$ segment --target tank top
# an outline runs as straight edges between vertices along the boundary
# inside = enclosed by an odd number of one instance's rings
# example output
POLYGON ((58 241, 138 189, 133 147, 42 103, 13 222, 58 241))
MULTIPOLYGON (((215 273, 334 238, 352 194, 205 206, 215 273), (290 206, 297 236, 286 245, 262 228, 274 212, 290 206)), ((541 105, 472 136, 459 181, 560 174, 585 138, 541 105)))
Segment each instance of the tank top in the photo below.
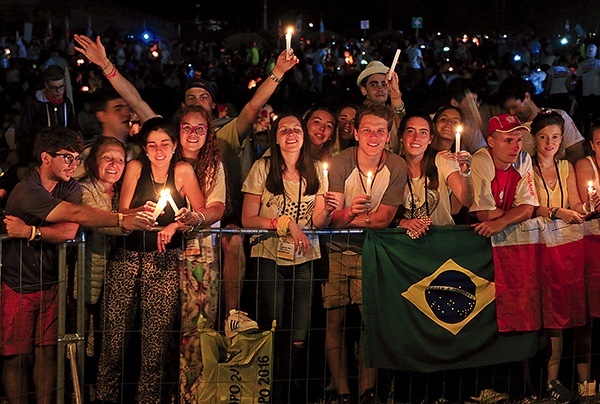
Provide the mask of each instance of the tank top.
MULTIPOLYGON (((157 183, 152 180, 150 161, 143 161, 142 171, 139 178, 130 207, 134 208, 142 206, 148 201, 152 201, 157 202, 160 195, 158 195, 163 188, 169 190, 177 206, 180 208, 185 206, 185 199, 178 193, 175 185, 174 164, 171 165, 168 172, 166 183, 157 183)), ((135 231, 125 237, 124 245, 124 249, 141 252, 149 252, 157 250, 157 232, 135 231)), ((157 217, 158 226, 165 226, 171 223, 175 220, 175 213, 169 204, 167 204, 162 215, 157 217)), ((182 246, 182 236, 181 232, 176 232, 172 238, 171 242, 165 247, 168 249, 174 249, 182 246)))

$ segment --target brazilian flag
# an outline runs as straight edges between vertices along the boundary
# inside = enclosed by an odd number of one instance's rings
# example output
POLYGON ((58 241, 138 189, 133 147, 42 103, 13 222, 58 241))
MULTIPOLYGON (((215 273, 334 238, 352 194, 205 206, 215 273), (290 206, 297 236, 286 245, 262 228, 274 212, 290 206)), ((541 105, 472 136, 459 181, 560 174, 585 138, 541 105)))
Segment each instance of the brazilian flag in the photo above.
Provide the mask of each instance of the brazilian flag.
POLYGON ((496 318, 494 272, 490 239, 479 236, 468 226, 437 226, 430 229, 424 237, 413 240, 400 229, 367 230, 363 248, 363 310, 365 325, 364 349, 366 362, 369 367, 428 372, 480 366, 520 360, 534 356, 540 348, 540 336, 536 333, 499 333, 496 318))

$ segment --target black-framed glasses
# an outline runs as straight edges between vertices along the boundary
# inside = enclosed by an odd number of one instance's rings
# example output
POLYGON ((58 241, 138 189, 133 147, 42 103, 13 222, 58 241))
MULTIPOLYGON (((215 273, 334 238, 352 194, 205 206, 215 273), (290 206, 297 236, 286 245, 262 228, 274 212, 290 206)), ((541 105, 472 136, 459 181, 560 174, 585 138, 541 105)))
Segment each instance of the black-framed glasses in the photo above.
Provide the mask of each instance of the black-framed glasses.
POLYGON ((51 90, 58 91, 62 90, 66 88, 66 85, 64 84, 56 86, 49 86, 47 87, 51 90))
POLYGON ((50 155, 54 157, 58 156, 62 157, 62 158, 66 164, 70 166, 74 161, 76 164, 76 166, 80 166, 83 162, 83 158, 80 156, 74 156, 73 154, 67 153, 49 153, 50 155))

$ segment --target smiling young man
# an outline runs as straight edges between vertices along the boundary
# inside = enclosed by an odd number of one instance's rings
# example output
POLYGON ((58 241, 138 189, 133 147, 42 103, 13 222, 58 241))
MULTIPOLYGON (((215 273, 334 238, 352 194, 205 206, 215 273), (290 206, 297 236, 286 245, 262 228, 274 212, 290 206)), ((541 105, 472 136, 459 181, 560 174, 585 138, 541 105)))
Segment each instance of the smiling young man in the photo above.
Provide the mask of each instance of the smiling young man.
MULTIPOLYGON (((394 112, 382 103, 371 103, 360 108, 355 117, 355 136, 358 146, 346 149, 330 160, 329 191, 324 198, 325 203, 332 198, 338 201, 335 210, 323 209, 327 220, 314 224, 321 227, 344 228, 386 228, 393 219, 403 195, 407 177, 406 163, 397 155, 385 149, 390 136, 394 112)), ((329 263, 329 278, 323 287, 323 304, 327 311, 326 350, 328 363, 339 397, 338 402, 350 402, 345 341, 343 337, 347 304, 357 304, 362 311, 362 247, 364 235, 332 235, 330 246, 329 263)), ((362 348, 360 351, 360 403, 376 403, 375 387, 376 369, 364 367, 362 348)), ((315 211, 323 208, 317 205, 315 211)))
POLYGON ((473 184, 475 192, 470 211, 479 221, 474 227, 475 232, 486 237, 490 237, 501 232, 507 226, 519 223, 532 217, 535 208, 539 205, 536 193, 531 158, 526 152, 522 151, 523 138, 529 131, 514 114, 501 114, 491 118, 488 125, 488 143, 489 147, 481 149, 474 154, 471 167, 473 184))
POLYGON ((136 228, 150 229, 149 213, 131 213, 126 215, 98 210, 87 206, 80 205, 82 193, 79 183, 72 178, 75 167, 81 164, 82 139, 77 133, 67 128, 56 126, 43 129, 37 137, 34 149, 40 165, 19 183, 10 194, 6 207, 4 222, 6 230, 11 239, 4 243, 3 256, 0 327, 0 354, 3 358, 4 387, 11 403, 27 403, 29 391, 28 380, 32 378, 38 403, 54 403, 54 390, 56 386, 56 350, 58 326, 58 251, 57 244, 75 238, 79 223, 91 227, 121 227, 124 231, 136 228))

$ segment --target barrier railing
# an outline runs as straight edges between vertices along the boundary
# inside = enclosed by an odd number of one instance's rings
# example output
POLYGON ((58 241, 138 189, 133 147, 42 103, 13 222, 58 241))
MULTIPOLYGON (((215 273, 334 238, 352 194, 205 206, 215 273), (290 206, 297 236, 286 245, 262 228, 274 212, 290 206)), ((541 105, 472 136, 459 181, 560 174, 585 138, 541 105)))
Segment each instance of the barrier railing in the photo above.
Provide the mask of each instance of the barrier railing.
MULTIPOLYGON (((377 394, 382 402, 430 402, 446 396, 452 401, 464 401, 479 395, 483 389, 495 389, 519 397, 532 393, 542 397, 545 393, 545 356, 541 353, 530 361, 526 371, 518 364, 430 373, 378 370, 377 394)), ((274 347, 276 352, 270 372, 282 364, 281 355, 288 357, 287 368, 270 374, 273 388, 266 397, 257 390, 255 402, 280 402, 272 397, 287 397, 292 402, 325 402, 335 396, 326 360, 325 337, 327 313, 321 304, 320 285, 327 280, 327 259, 310 263, 312 300, 305 349, 300 353, 294 352, 291 335, 292 330, 279 323, 276 328, 274 347), (299 367, 289 365, 294 362, 301 363, 299 367)), ((94 381, 84 370, 89 359, 86 355, 86 314, 85 299, 76 299, 76 323, 74 329, 67 329, 67 316, 73 306, 69 302, 72 298, 70 287, 76 267, 78 296, 85 296, 85 258, 86 238, 84 232, 80 238, 58 245, 59 297, 58 341, 56 402, 60 404, 69 401, 80 403, 93 401, 94 381), (68 262, 66 252, 75 249, 77 253, 76 264, 68 262)), ((361 380, 357 364, 363 326, 360 313, 352 308, 343 324, 345 338, 343 342, 348 349, 349 383, 355 397, 361 380)), ((250 318, 255 319, 259 310, 260 279, 258 275, 263 261, 250 259, 246 247, 246 277, 240 281, 243 285, 240 309, 249 313, 250 318)), ((577 390, 577 358, 575 354, 574 341, 567 335, 560 376, 562 381, 577 390)), ((221 238, 237 235, 243 238, 267 234, 265 229, 204 229, 200 234, 212 236, 215 257, 222 256, 221 238)), ((363 233, 362 229, 342 230, 314 230, 307 233, 321 236, 322 255, 328 256, 328 242, 335 236, 350 237, 363 233)), ((181 379, 172 375, 163 382, 163 400, 165 394, 184 402, 197 402, 182 395, 180 388, 181 379)), ((214 325, 215 332, 224 333, 223 323, 227 316, 221 290, 214 325)), ((135 399, 133 386, 127 385, 126 378, 121 378, 121 402, 135 399)), ((599 354, 594 340, 597 333, 594 328, 590 357, 594 360, 599 354)), ((266 363, 255 360, 256 372, 265 375, 266 363)), ((218 282, 222 290, 223 261, 218 261, 218 282)), ((174 329, 171 336, 179 345, 182 329, 174 329)), ((126 358, 139 358, 139 354, 132 353, 134 346, 130 346, 126 358)), ((592 379, 597 372, 597 365, 592 361, 592 379)), ((218 388, 209 384, 199 385, 203 389, 218 388)), ((6 236, 1 236, 0 253, 6 236)), ((287 280, 286 288, 296 280, 287 280)), ((240 385, 232 384, 228 388, 236 389, 240 385)), ((286 306, 286 312, 289 316, 290 307, 286 306)), ((297 298, 292 297, 292 306, 297 298)), ((112 331, 103 329, 102 333, 112 331)), ((239 398, 234 392, 232 397, 239 398)))

